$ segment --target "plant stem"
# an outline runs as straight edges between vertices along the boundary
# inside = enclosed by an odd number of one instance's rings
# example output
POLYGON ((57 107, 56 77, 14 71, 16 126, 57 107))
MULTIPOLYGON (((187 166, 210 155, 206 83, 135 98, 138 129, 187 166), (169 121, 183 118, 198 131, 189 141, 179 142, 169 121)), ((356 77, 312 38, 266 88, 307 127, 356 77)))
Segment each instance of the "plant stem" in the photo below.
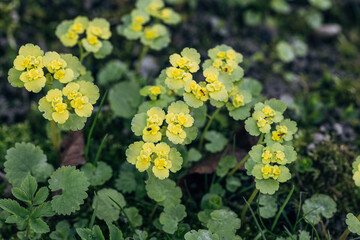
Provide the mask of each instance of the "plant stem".
POLYGON ((56 130, 56 125, 55 121, 52 120, 51 123, 51 127, 52 143, 53 143, 54 151, 55 151, 58 156, 59 154, 59 147, 58 136, 56 130))
POLYGON ((245 217, 245 216, 248 209, 251 203, 252 203, 259 191, 259 190, 255 188, 248 200, 247 203, 242 211, 241 216, 241 222, 243 225, 245 217))
MULTIPOLYGON (((231 176, 232 175, 245 164, 249 157, 250 157, 248 153, 232 170, 228 173, 228 176, 231 176)), ((264 136, 263 132, 260 136, 260 137, 257 144, 262 144, 263 142, 264 136)))
POLYGON ((79 50, 79 56, 80 54, 79 59, 81 63, 82 63, 85 58, 85 57, 89 55, 89 52, 84 52, 83 46, 82 46, 81 42, 78 42, 79 50))
POLYGON ((139 56, 139 57, 136 67, 135 71, 136 75, 139 75, 140 70, 143 60, 143 59, 147 53, 149 49, 149 47, 144 45, 143 46, 141 52, 139 56))
POLYGON ((244 165, 250 156, 251 155, 247 154, 232 170, 228 173, 228 176, 232 176, 236 171, 244 165))
POLYGON ((149 217, 148 222, 149 223, 151 223, 151 221, 159 205, 158 204, 157 202, 156 204, 152 210, 152 211, 149 217))
POLYGON ((215 112, 211 115, 204 130, 203 129, 203 133, 202 133, 198 147, 199 151, 201 151, 203 147, 205 135, 210 127, 212 122, 217 114, 220 112, 221 108, 222 107, 218 108, 217 108, 215 112))
MULTIPOLYGON (((350 233, 350 231, 348 227, 342 234, 339 238, 338 240, 346 240, 347 237, 350 233)), ((360 219, 360 213, 357 218, 359 221, 360 219)))

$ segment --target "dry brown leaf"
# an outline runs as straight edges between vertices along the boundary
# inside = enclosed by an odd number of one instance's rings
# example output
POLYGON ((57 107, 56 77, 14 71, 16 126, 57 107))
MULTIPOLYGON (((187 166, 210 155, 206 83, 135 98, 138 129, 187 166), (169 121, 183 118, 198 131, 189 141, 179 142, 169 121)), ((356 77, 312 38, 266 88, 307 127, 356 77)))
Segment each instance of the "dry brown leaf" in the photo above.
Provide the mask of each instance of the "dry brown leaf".
POLYGON ((83 133, 80 129, 80 131, 70 131, 67 135, 63 140, 61 144, 61 153, 60 166, 69 166, 67 165, 73 166, 82 165, 86 163, 86 160, 84 156, 84 148, 85 150, 84 137, 83 133))

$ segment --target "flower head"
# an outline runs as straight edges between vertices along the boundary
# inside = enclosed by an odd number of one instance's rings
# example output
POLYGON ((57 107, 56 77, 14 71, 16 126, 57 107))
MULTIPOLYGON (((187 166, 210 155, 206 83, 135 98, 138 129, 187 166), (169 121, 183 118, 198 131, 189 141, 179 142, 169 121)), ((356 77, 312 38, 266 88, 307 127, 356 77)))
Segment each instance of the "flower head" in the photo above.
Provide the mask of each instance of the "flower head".
POLYGON ((126 152, 127 161, 135 166, 141 172, 146 170, 151 169, 156 177, 160 179, 166 179, 169 175, 169 171, 174 172, 178 171, 181 167, 182 162, 182 158, 179 152, 174 148, 170 148, 170 146, 163 142, 157 144, 151 143, 146 143, 139 141, 141 142, 136 142, 130 145, 126 152))

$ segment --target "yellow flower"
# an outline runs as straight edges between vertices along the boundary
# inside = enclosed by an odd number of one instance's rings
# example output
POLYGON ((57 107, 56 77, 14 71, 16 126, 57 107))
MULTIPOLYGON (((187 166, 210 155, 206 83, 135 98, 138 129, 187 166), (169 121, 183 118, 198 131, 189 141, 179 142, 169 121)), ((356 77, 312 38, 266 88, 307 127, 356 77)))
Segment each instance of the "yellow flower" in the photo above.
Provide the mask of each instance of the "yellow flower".
POLYGON ((161 140, 161 137, 162 135, 160 131, 160 127, 158 125, 154 124, 149 124, 151 125, 147 125, 143 130, 143 140, 146 142, 157 142, 161 140))
POLYGON ((150 88, 150 92, 151 94, 156 96, 160 94, 161 94, 161 88, 158 86, 154 86, 150 88))
POLYGON ((226 57, 226 53, 222 51, 219 51, 217 54, 217 58, 218 58, 222 59, 226 57))
POLYGON ((267 106, 263 108, 262 111, 265 115, 267 117, 273 117, 275 116, 275 112, 271 107, 267 106))
POLYGON ((148 169, 150 165, 152 159, 151 158, 152 154, 153 154, 155 149, 155 145, 152 143, 144 143, 143 147, 142 145, 142 151, 141 149, 140 154, 137 158, 136 164, 136 168, 141 172, 142 172, 148 169))
POLYGON ((166 143, 158 143, 155 148, 155 152, 157 156, 154 161, 154 165, 152 169, 154 175, 160 179, 164 179, 168 177, 169 175, 169 170, 172 166, 172 163, 169 158, 170 148, 166 143))
POLYGON ((265 119, 260 117, 257 121, 257 126, 260 128, 262 128, 266 126, 267 122, 265 119))
POLYGON ((170 123, 167 128, 166 135, 169 139, 169 140, 175 144, 179 144, 183 143, 186 137, 186 133, 183 129, 183 127, 179 124, 170 123))
POLYGON ((20 78, 21 81, 24 82, 24 86, 28 91, 36 93, 40 92, 40 90, 44 87, 46 82, 46 78, 44 77, 44 73, 42 69, 43 68, 33 68, 31 69, 21 73, 20 78))
POLYGON ((265 166, 261 168, 261 173, 262 171, 263 177, 264 179, 273 178, 275 181, 278 178, 281 172, 278 166, 277 165, 273 166, 271 166, 267 164, 266 166, 265 164, 265 166))
POLYGON ((162 125, 163 121, 165 118, 165 113, 162 109, 157 107, 153 107, 147 111, 148 118, 147 119, 147 123, 152 124, 154 124, 160 126, 162 125))
POLYGON ((93 106, 92 104, 97 100, 98 96, 94 93, 91 92, 94 91, 98 90, 96 86, 95 85, 91 83, 87 84, 86 82, 82 81, 81 81, 77 83, 70 83, 66 85, 63 89, 63 94, 67 97, 70 102, 70 105, 74 110, 77 115, 81 117, 87 117, 91 116, 93 110, 93 106), (80 89, 82 85, 84 89, 80 89), (86 92, 86 89, 91 91, 86 92), (85 94, 88 93, 88 96, 85 94))
POLYGON ((272 140, 276 141, 280 141, 284 138, 288 131, 286 126, 280 126, 277 131, 273 131, 272 134, 272 140))
POLYGON ((172 11, 170 9, 166 8, 164 8, 163 10, 162 8, 160 15, 161 13, 161 18, 164 19, 169 19, 171 17, 172 11))
POLYGON ((276 162, 279 164, 280 164, 284 161, 285 157, 285 153, 281 151, 277 151, 275 155, 276 162))
POLYGON ((145 38, 151 40, 156 38, 159 37, 159 32, 157 28, 146 27, 144 30, 145 38))
POLYGON ((265 166, 261 168, 261 171, 263 175, 264 179, 268 179, 270 176, 272 169, 270 165, 265 165, 265 166))
POLYGON ((223 64, 223 61, 219 59, 215 59, 213 63, 213 66, 217 68, 217 69, 222 68, 223 64))
POLYGON ((80 23, 75 23, 70 27, 71 31, 73 31, 78 34, 81 34, 85 31, 84 26, 80 23))
POLYGON ((87 35, 87 40, 90 45, 95 45, 99 43, 99 40, 97 36, 89 35, 88 37, 87 35))
POLYGON ((228 60, 235 61, 236 57, 236 54, 234 50, 230 49, 226 51, 226 57, 228 60))
POLYGON ((270 152, 272 151, 266 150, 262 153, 262 161, 265 165, 266 164, 270 163, 273 157, 273 154, 270 152))
POLYGON ((54 121, 61 124, 65 123, 66 121, 69 117, 69 112, 67 109, 67 104, 63 102, 63 95, 61 90, 57 89, 53 89, 49 91, 45 97, 46 100, 51 104, 53 112, 51 116, 54 121))
POLYGON ((233 106, 236 108, 238 108, 245 105, 244 100, 244 96, 240 94, 236 94, 235 96, 234 94, 234 97, 232 101, 233 106))

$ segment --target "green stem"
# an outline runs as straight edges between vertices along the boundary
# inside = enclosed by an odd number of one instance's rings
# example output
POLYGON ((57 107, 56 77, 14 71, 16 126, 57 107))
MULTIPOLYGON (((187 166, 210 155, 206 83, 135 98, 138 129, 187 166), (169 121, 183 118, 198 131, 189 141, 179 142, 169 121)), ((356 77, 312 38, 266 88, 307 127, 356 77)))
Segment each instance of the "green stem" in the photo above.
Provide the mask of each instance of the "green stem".
POLYGON ((144 45, 143 45, 141 53, 140 53, 138 61, 136 67, 135 72, 136 70, 136 75, 139 75, 140 70, 143 60, 143 59, 147 53, 149 49, 149 47, 144 45))
MULTIPOLYGON (((342 234, 339 238, 338 240, 346 240, 347 237, 350 233, 350 231, 348 227, 342 234)), ((357 218, 359 221, 360 219, 360 213, 357 218)))
POLYGON ((259 190, 255 188, 253 192, 249 198, 247 202, 248 204, 247 203, 242 211, 241 216, 241 222, 243 225, 245 217, 245 216, 248 209, 251 203, 252 203, 259 191, 259 190))
POLYGON ((149 217, 148 222, 149 223, 151 223, 151 221, 159 205, 158 204, 157 202, 153 209, 149 217))
MULTIPOLYGON (((249 157, 250 157, 248 153, 232 170, 228 173, 228 176, 231 176, 232 175, 245 164, 249 157)), ((264 136, 265 136, 263 132, 260 136, 260 137, 257 144, 262 144, 263 142, 264 136)))
POLYGON ((203 129, 203 133, 202 133, 198 147, 199 151, 201 151, 202 150, 205 138, 205 135, 210 127, 212 122, 217 114, 220 112, 221 108, 222 107, 218 108, 217 108, 215 112, 211 115, 204 130, 203 129))
POLYGON ((56 125, 55 121, 52 120, 51 123, 51 131, 53 147, 54 147, 54 150, 58 156, 59 154, 59 149, 60 151, 59 146, 60 148, 59 144, 58 137, 56 129, 56 125))
POLYGON ((231 176, 239 169, 244 165, 250 156, 251 155, 247 154, 232 170, 228 173, 228 176, 231 176))
POLYGON ((89 150, 92 134, 94 130, 97 120, 101 111, 102 107, 107 95, 108 91, 107 89, 105 93, 103 96, 97 112, 94 119, 90 129, 89 133, 87 137, 87 141, 85 149, 84 154, 87 160, 89 160, 89 150))
POLYGON ((80 54, 79 59, 81 63, 82 63, 86 56, 87 56, 91 53, 89 52, 84 52, 83 46, 82 46, 81 42, 78 42, 79 50, 79 56, 80 54))
POLYGON ((285 207, 289 201, 295 189, 294 185, 293 185, 291 190, 280 209, 276 216, 271 228, 271 232, 272 231, 274 230, 277 223, 279 219, 281 214, 283 211, 285 207))

